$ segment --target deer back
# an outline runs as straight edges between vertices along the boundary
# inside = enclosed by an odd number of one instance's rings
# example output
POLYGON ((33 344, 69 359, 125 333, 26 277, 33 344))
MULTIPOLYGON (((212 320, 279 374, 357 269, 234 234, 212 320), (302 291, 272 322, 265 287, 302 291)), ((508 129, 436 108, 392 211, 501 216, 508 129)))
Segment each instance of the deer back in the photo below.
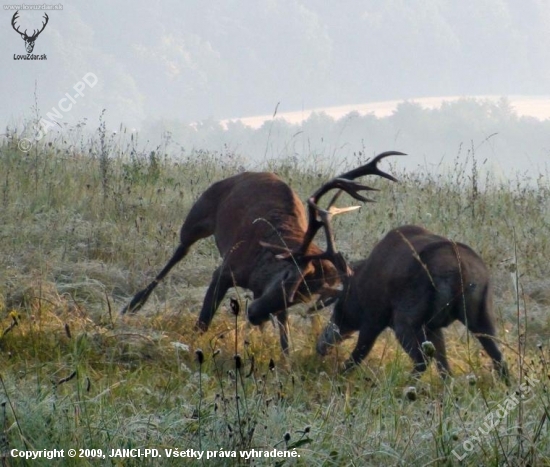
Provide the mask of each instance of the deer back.
POLYGON ((457 319, 463 318, 466 313, 474 320, 490 286, 488 270, 479 256, 467 245, 456 243, 417 226, 403 226, 389 232, 374 248, 367 259, 357 264, 351 285, 350 298, 347 308, 349 314, 367 313, 391 318, 394 310, 410 310, 411 319, 430 322, 434 326, 442 327, 457 319), (368 311, 360 311, 353 306, 354 302, 368 307, 368 311))

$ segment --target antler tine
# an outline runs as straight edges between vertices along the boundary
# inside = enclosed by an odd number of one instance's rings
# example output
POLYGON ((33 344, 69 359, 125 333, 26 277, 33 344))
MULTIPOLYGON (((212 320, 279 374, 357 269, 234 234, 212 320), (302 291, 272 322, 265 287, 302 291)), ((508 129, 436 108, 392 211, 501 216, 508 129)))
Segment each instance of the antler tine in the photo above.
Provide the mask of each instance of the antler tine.
POLYGON ((350 277, 352 272, 342 254, 336 250, 331 220, 334 215, 360 208, 360 206, 354 206, 347 208, 334 208, 325 210, 321 208, 313 202, 312 197, 308 202, 309 206, 314 210, 321 219, 321 223, 325 231, 327 246, 326 251, 317 255, 307 255, 303 256, 303 260, 322 259, 326 259, 330 260, 344 277, 350 277))
POLYGON ((328 206, 333 205, 340 195, 340 192, 344 191, 354 198, 361 201, 367 202, 369 200, 358 193, 360 191, 378 191, 378 190, 342 177, 338 177, 333 179, 315 192, 311 198, 316 205, 322 196, 331 190, 339 187, 340 191, 335 194, 328 206))
POLYGON ((41 29, 39 30, 33 30, 33 34, 30 38, 34 38, 38 37, 45 28, 49 20, 47 13, 44 13, 45 18, 45 22, 43 24, 41 29))
POLYGON ((18 17, 19 12, 17 11, 16 11, 12 18, 11 24, 12 24, 13 29, 17 32, 21 34, 21 33, 18 28, 17 29, 15 24, 18 17))
POLYGON ((373 175, 377 175, 392 181, 397 182, 396 178, 380 170, 377 166, 378 162, 386 157, 396 155, 407 155, 401 152, 395 151, 387 151, 376 156, 376 157, 366 164, 341 175, 339 178, 352 179, 358 178, 358 177, 371 174, 373 175))
POLYGON ((41 32, 43 31, 49 20, 49 18, 47 14, 48 13, 44 13, 45 21, 42 28, 41 32))

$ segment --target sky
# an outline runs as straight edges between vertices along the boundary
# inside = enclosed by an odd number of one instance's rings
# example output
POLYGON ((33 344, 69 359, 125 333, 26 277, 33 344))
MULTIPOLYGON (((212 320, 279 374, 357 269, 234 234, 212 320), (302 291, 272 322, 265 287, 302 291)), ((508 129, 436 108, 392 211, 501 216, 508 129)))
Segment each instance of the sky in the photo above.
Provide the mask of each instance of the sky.
POLYGON ((550 7, 548 0, 425 0, 414 2, 403 0, 350 0, 335 3, 318 0, 187 0, 183 2, 158 0, 70 2, 52 4, 56 9, 30 10, 4 0, 0 14, 0 124, 22 124, 26 118, 52 113, 60 124, 97 126, 102 111, 110 127, 146 128, 163 121, 190 123, 205 120, 223 120, 279 113, 355 105, 384 101, 401 101, 444 96, 518 96, 550 99, 550 7), (25 43, 19 32, 39 31, 47 14, 48 22, 34 43, 35 60, 25 60, 25 43), (12 27, 16 8, 20 10, 12 27))

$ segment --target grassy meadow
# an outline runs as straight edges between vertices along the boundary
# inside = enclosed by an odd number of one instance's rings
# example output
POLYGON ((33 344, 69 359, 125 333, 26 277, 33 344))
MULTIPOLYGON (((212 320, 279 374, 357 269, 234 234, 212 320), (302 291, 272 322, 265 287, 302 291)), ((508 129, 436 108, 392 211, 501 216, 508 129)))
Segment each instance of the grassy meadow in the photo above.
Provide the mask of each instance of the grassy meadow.
MULTIPOLYGON (((158 288, 138 314, 121 317, 119 311, 137 290, 148 284, 169 258, 177 244, 180 227, 192 203, 211 183, 243 170, 243 163, 235 154, 182 150, 168 144, 142 153, 133 137, 107 135, 103 124, 94 137, 36 143, 23 153, 18 134, 8 134, 0 143, 0 451, 23 450, 88 449, 89 458, 63 458, 59 465, 179 465, 444 466, 461 465, 502 466, 550 465, 550 397, 548 393, 550 348, 550 189, 548 174, 533 181, 521 177, 503 183, 479 170, 473 153, 458 154, 454 169, 446 173, 405 173, 397 156, 382 166, 400 179, 399 185, 382 180, 364 180, 382 191, 373 195, 378 201, 335 221, 336 243, 351 261, 366 257, 376 241, 392 228, 413 222, 473 247, 485 260, 492 273, 499 342, 514 378, 510 389, 498 380, 477 341, 458 323, 446 329, 448 356, 455 377, 441 382, 433 364, 420 380, 410 379, 412 364, 388 330, 381 336, 366 361, 353 373, 340 375, 340 366, 353 346, 354 338, 323 359, 315 354, 315 337, 330 315, 326 309, 313 318, 300 306, 291 313, 292 352, 287 360, 281 354, 276 330, 269 324, 260 330, 247 324, 245 316, 228 313, 230 296, 245 306, 249 293, 238 289, 230 291, 207 333, 198 336, 193 329, 211 274, 221 260, 212 239, 201 240, 158 288), (227 451, 296 449, 300 457, 289 459, 251 459, 219 457, 227 451), (158 449, 163 458, 109 458, 112 449, 158 449), (166 458, 165 449, 211 451, 211 459, 166 458), (482 428, 488 420, 499 423, 492 429, 482 428)), ((275 171, 304 198, 345 167, 320 168, 290 160, 266 161, 262 169, 275 171)), ((45 458, 32 461, 5 457, 3 465, 52 465, 45 458)), ((368 158, 358 153, 358 164, 368 158)), ((413 148, 386 148, 412 152, 413 148)))

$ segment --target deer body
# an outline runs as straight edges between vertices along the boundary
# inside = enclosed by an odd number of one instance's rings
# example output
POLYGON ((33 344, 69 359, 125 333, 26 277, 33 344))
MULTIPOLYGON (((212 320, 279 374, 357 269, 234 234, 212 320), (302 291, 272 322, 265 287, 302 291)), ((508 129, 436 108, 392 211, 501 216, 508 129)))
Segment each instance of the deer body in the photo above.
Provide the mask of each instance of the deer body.
POLYGON ((417 226, 408 225, 392 230, 376 245, 367 259, 354 264, 354 271, 344 292, 336 304, 329 324, 318 340, 317 351, 324 356, 329 348, 349 336, 355 331, 359 331, 357 344, 346 364, 346 369, 359 364, 368 354, 380 333, 388 326, 393 329, 399 342, 414 362, 414 373, 421 373, 426 369, 427 359, 421 348, 422 341, 431 341, 435 348, 435 357, 440 373, 444 376, 450 373, 442 329, 456 320, 460 321, 477 337, 501 376, 507 381, 508 373, 500 351, 494 340, 495 332, 489 273, 481 258, 467 245, 452 242, 417 226))
MULTIPOLYGON (((302 242, 308 225, 305 210, 300 200, 291 188, 273 173, 252 173, 246 172, 216 183, 203 193, 192 208, 182 227, 180 235, 180 254, 186 254, 188 247, 201 238, 213 235, 220 253, 224 259, 223 264, 215 271, 202 308, 197 325, 203 331, 207 329, 220 302, 229 288, 235 285, 252 291, 256 300, 249 307, 249 319, 254 324, 260 324, 268 319, 270 314, 276 314, 282 325, 286 325, 286 307, 291 304, 284 301, 292 294, 290 288, 301 280, 302 271, 293 264, 283 264, 275 258, 274 254, 262 247, 260 241, 294 247, 302 242)), ((298 288, 298 302, 309 300, 308 293, 315 294, 325 283, 331 286, 338 282, 338 276, 333 265, 328 260, 316 260, 304 274, 306 282, 298 288)), ((313 244, 309 247, 312 253, 320 253, 320 249, 313 244)))
MULTIPOLYGON (((322 224, 316 219, 315 212, 309 207, 308 217, 300 200, 292 189, 275 174, 245 172, 215 183, 204 192, 192 207, 180 231, 180 243, 172 257, 163 269, 147 287, 136 294, 128 305, 122 309, 122 313, 138 311, 157 285, 180 260, 184 258, 193 244, 203 238, 213 235, 224 262, 213 273, 196 326, 198 330, 206 332, 219 305, 230 287, 237 286, 249 289, 254 293, 254 300, 248 308, 248 320, 257 326, 268 320, 271 315, 275 315, 279 322, 281 347, 288 353, 288 308, 294 304, 309 301, 317 293, 323 298, 333 297, 340 292, 334 287, 340 283, 340 274, 330 259, 323 257, 323 251, 311 241, 322 224), (287 261, 279 261, 276 251, 297 251, 297 258, 287 261)), ((391 176, 379 170, 376 164, 385 157, 402 153, 390 151, 379 155, 367 164, 344 174, 322 186, 311 199, 319 200, 324 194, 335 188, 341 190, 333 197, 332 204, 343 190, 357 199, 367 201, 357 192, 370 189, 351 180, 364 175, 377 175, 393 180, 391 176)))
MULTIPOLYGON (((287 262, 278 261, 273 253, 260 245, 261 241, 294 247, 302 242, 308 225, 304 207, 294 191, 275 174, 245 172, 215 183, 202 194, 191 209, 180 231, 180 244, 165 267, 148 287, 137 294, 123 312, 138 310, 161 280, 166 276, 173 266, 186 256, 190 247, 199 240, 213 235, 220 254, 224 259, 222 265, 214 271, 196 326, 201 331, 207 330, 218 307, 230 287, 237 286, 251 290, 256 300, 249 307, 249 319, 254 324, 260 324, 268 320, 270 314, 276 314, 280 324, 281 344, 284 350, 288 351, 287 307, 293 304, 289 299, 292 294, 291 288, 299 283, 295 303, 307 301, 325 285, 332 286, 338 282, 338 275, 330 260, 314 260, 305 271, 287 262)), ((312 244, 309 251, 314 254, 320 253, 320 249, 312 244)))

